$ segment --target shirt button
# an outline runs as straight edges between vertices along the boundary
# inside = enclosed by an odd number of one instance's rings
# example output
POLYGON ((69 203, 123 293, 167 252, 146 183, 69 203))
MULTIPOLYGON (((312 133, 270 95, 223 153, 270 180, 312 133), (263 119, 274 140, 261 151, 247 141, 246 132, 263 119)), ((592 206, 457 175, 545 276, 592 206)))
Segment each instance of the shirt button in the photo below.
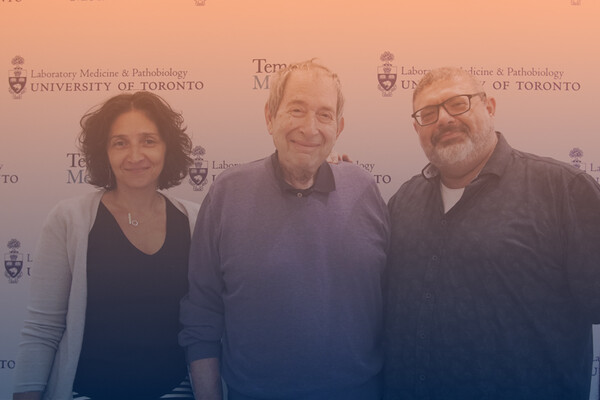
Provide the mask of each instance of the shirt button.
POLYGON ((428 292, 424 294, 424 299, 427 300, 431 300, 433 296, 432 295, 432 294, 428 292))
POLYGON ((297 195, 298 199, 299 198, 303 197, 302 193, 298 192, 297 195))
POLYGON ((438 257, 437 255, 433 255, 431 258, 432 261, 436 262, 438 261, 438 257))
POLYGON ((419 380, 422 382, 426 380, 426 376, 424 374, 420 374, 422 375, 419 375, 419 380))
POLYGON ((426 335, 425 334, 423 331, 419 331, 418 334, 418 338, 422 340, 424 340, 426 335))
POLYGON ((441 221, 441 225, 445 227, 447 225, 447 221, 446 219, 442 219, 441 221))

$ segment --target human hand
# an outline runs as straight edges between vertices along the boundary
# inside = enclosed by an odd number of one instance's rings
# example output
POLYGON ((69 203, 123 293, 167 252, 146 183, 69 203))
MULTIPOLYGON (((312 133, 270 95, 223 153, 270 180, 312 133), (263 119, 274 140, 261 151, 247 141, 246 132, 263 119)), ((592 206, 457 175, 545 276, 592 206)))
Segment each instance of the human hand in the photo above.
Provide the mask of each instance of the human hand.
POLYGON ((326 160, 329 163, 333 164, 337 164, 341 161, 348 162, 352 162, 348 154, 338 154, 336 151, 332 150, 332 151, 329 155, 326 160))

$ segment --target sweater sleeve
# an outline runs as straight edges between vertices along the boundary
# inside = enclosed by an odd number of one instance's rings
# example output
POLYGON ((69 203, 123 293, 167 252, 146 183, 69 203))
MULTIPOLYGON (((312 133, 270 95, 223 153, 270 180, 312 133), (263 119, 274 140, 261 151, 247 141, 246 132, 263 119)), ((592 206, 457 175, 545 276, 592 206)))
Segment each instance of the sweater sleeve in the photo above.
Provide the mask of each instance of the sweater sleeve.
POLYGON ((67 248, 67 223, 64 212, 59 205, 50 213, 43 227, 35 253, 31 279, 30 298, 18 353, 15 374, 15 392, 36 391, 43 391, 46 386, 57 348, 65 330, 69 294, 71 283, 71 271, 67 248))
POLYGON ((191 242, 189 261, 189 293, 181 300, 180 315, 180 320, 182 324, 182 330, 179 335, 179 343, 185 350, 188 363, 198 359, 220 357, 222 332, 224 324, 223 319, 223 302, 221 297, 224 286, 220 270, 220 261, 218 245, 219 235, 219 214, 218 205, 214 200, 214 190, 215 184, 213 184, 200 209, 191 242))

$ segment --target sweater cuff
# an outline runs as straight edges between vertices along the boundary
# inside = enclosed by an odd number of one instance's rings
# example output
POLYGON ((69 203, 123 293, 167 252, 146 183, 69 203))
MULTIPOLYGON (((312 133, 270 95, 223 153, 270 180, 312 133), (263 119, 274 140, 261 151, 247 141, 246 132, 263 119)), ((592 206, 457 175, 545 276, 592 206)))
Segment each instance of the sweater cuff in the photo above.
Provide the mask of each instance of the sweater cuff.
POLYGON ((221 358, 221 341, 202 341, 185 347, 186 362, 189 364, 194 361, 199 359, 214 358, 221 358))

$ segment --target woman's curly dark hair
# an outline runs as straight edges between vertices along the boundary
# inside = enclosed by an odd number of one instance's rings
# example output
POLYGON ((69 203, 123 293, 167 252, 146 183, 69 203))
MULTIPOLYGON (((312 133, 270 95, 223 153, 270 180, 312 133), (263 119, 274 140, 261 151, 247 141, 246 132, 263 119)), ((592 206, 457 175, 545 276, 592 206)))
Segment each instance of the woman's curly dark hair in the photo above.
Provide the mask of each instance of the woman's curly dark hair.
POLYGON ((80 148, 86 161, 90 184, 110 190, 116 187, 115 175, 111 172, 107 151, 109 134, 112 125, 119 116, 133 110, 142 111, 157 127, 161 137, 166 144, 165 163, 158 180, 158 189, 165 189, 178 185, 188 173, 188 168, 193 161, 191 157, 192 143, 183 126, 183 118, 181 114, 174 111, 166 101, 159 96, 147 91, 141 91, 131 94, 121 94, 113 97, 86 113, 81 119, 80 124, 82 128, 79 138, 80 148))

